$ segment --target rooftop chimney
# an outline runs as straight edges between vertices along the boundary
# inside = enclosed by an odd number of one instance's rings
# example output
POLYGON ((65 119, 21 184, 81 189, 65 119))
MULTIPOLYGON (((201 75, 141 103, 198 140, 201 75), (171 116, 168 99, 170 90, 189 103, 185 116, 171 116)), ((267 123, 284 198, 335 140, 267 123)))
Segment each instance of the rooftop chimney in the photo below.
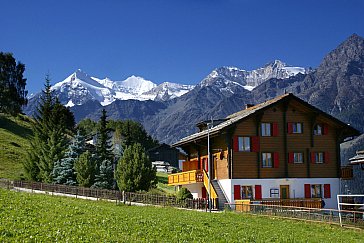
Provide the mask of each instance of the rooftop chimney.
POLYGON ((245 109, 251 108, 252 107, 256 105, 252 104, 246 104, 245 109))

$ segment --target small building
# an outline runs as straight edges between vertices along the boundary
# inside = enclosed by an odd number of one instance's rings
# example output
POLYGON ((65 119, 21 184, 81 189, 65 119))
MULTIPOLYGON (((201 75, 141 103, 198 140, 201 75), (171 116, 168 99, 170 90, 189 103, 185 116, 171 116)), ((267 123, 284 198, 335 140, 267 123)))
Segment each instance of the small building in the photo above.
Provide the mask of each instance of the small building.
POLYGON ((323 199, 326 208, 333 208, 337 207, 336 196, 340 191, 341 166, 340 159, 340 144, 346 139, 360 135, 359 131, 291 94, 285 94, 257 105, 249 105, 243 110, 230 115, 225 119, 214 122, 204 122, 197 124, 200 131, 184 138, 172 145, 183 149, 187 154, 188 159, 183 164, 183 172, 169 175, 169 185, 189 188, 195 198, 206 198, 210 191, 211 197, 221 209, 226 202, 231 203, 241 199, 260 200, 290 200, 301 201, 317 199, 319 207, 323 199))
POLYGON ((179 152, 179 150, 175 148, 172 148, 171 146, 164 143, 148 150, 149 157, 152 162, 157 161, 161 161, 168 162, 170 166, 172 166, 178 168, 179 152))

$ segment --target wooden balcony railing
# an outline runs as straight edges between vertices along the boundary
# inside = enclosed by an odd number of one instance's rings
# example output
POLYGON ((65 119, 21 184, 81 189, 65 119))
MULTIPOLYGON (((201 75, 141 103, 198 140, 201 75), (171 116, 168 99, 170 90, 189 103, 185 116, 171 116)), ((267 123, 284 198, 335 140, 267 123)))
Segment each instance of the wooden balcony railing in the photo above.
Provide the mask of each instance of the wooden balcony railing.
POLYGON ((303 199, 297 198, 295 199, 271 199, 253 200, 254 204, 255 203, 266 205, 285 206, 296 207, 315 208, 322 208, 322 199, 320 198, 313 198, 309 199, 301 198, 303 199))
POLYGON ((353 170, 352 166, 344 166, 346 167, 341 167, 341 179, 345 180, 349 180, 353 178, 353 170))
POLYGON ((203 182, 204 180, 203 172, 202 172, 199 170, 194 170, 190 171, 184 172, 168 175, 168 185, 179 185, 190 184, 199 182, 203 182))

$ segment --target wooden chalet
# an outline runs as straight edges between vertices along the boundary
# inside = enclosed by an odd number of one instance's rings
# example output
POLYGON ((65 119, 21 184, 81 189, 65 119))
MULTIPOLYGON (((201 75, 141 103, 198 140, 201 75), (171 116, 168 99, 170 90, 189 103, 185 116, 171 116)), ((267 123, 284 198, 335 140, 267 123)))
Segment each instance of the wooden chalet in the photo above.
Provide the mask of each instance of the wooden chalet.
POLYGON ((336 208, 336 195, 340 189, 341 166, 340 159, 340 145, 345 139, 360 135, 359 131, 331 116, 302 100, 292 94, 286 94, 257 105, 250 105, 245 109, 229 116, 225 119, 198 123, 200 131, 184 138, 171 146, 180 147, 187 153, 188 160, 183 163, 183 172, 170 175, 168 179, 170 185, 186 187, 191 191, 195 198, 206 198, 208 194, 208 188, 209 182, 208 173, 210 169, 211 179, 211 196, 216 204, 222 208, 226 202, 233 203, 238 199, 265 200, 292 200, 300 202, 299 206, 306 206, 301 202, 319 200, 320 207, 322 198, 327 208, 336 208), (210 167, 208 161, 208 136, 210 141, 210 167))

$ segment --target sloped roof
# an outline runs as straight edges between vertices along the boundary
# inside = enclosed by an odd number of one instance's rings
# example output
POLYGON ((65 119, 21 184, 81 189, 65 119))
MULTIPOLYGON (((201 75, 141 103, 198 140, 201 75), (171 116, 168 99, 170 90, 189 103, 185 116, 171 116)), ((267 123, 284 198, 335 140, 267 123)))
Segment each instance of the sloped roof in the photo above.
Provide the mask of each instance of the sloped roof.
POLYGON ((208 131, 212 135, 219 133, 222 130, 230 126, 263 110, 271 106, 281 102, 285 100, 294 99, 298 101, 316 112, 317 112, 338 123, 343 126, 347 127, 351 132, 350 136, 356 136, 361 135, 359 131, 346 124, 326 113, 313 106, 290 93, 288 93, 262 103, 258 104, 254 106, 240 111, 232 114, 226 117, 227 120, 212 128, 211 129, 202 131, 183 138, 171 146, 175 147, 207 137, 208 131))
POLYGON ((353 157, 349 159, 349 160, 351 164, 364 164, 364 151, 359 151, 355 152, 358 153, 353 157))

